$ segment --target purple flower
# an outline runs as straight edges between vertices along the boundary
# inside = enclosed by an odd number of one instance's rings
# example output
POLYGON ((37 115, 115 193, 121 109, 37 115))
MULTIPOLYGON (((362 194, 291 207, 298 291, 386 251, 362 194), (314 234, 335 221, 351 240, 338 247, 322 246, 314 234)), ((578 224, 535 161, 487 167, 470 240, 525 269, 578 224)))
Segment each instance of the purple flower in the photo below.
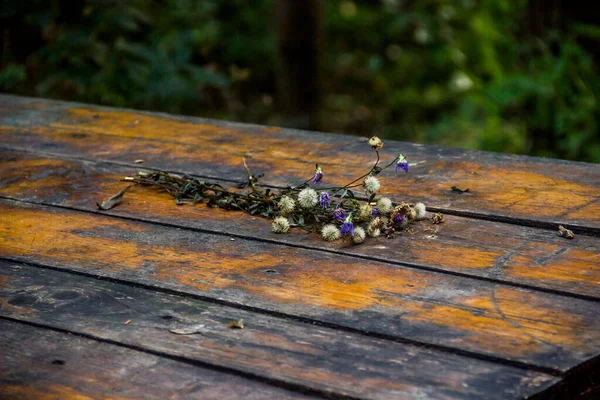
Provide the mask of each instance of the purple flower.
POLYGON ((341 235, 343 236, 347 235, 354 236, 354 227, 351 219, 351 215, 349 215, 344 221, 344 222, 340 230, 341 235))
POLYGON ((380 215, 380 213, 378 209, 379 208, 374 207, 372 211, 372 217, 376 217, 380 215))
POLYGON ((408 163, 404 156, 401 154, 400 153, 396 160, 396 167, 395 169, 397 173, 399 169, 405 170, 403 171, 408 172, 408 163))
POLYGON ((403 220, 403 216, 400 214, 398 213, 394 216, 393 221, 396 224, 400 224, 403 220))
POLYGON ((313 183, 317 183, 320 182, 323 177, 323 172, 321 168, 317 163, 316 166, 315 173, 313 179, 313 183))
POLYGON ((342 208, 338 208, 336 209, 335 209, 333 214, 333 218, 340 222, 345 220, 346 218, 346 211, 342 208))
POLYGON ((326 192, 321 192, 320 196, 319 201, 320 206, 325 209, 326 208, 330 206, 331 198, 331 196, 326 192))

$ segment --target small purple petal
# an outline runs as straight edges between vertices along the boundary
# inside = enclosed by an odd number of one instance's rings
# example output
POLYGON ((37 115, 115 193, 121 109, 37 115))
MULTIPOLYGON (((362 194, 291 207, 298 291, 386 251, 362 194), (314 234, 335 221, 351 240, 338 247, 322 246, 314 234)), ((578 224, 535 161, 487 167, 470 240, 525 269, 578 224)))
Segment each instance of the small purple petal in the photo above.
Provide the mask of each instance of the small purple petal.
POLYGON ((354 227, 352 222, 347 222, 344 222, 341 228, 340 232, 342 236, 347 235, 354 236, 354 227))
POLYGON ((313 183, 317 183, 320 182, 324 175, 322 170, 320 166, 318 164, 316 165, 315 174, 312 181, 313 183))
POLYGON ((315 174, 313 178, 313 183, 317 183, 320 182, 323 176, 323 173, 321 172, 315 172, 315 174))
POLYGON ((403 216, 400 214, 396 214, 394 217, 393 222, 397 224, 400 224, 403 220, 403 216))
POLYGON ((331 198, 331 196, 326 192, 322 192, 319 199, 319 203, 321 207, 325 209, 326 208, 330 206, 331 198))
POLYGON ((345 210, 341 208, 337 208, 335 211, 334 209, 333 218, 341 222, 342 220, 343 222, 346 218, 346 212, 345 210))
POLYGON ((399 169, 405 170, 403 171, 408 172, 408 162, 405 157, 401 154, 399 154, 396 160, 396 164, 395 168, 397 173, 399 169))
POLYGON ((397 173, 399 169, 405 170, 403 171, 408 172, 408 162, 406 161, 402 161, 404 162, 397 162, 396 165, 396 171, 397 173))

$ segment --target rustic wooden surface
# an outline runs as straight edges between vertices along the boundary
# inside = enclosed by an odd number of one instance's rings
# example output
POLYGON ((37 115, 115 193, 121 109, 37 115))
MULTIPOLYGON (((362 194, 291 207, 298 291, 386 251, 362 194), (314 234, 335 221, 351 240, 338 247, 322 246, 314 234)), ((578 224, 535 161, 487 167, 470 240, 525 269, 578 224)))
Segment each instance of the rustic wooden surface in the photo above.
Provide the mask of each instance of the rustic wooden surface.
MULTIPOLYGON (((125 203, 107 213, 135 219, 163 223, 214 233, 221 233, 225 223, 228 227, 228 234, 245 238, 258 237, 262 240, 294 246, 302 246, 339 253, 355 255, 428 270, 439 270, 465 276, 474 276, 519 286, 532 286, 577 296, 600 298, 600 243, 597 238, 582 235, 575 241, 567 241, 555 235, 549 235, 547 230, 483 220, 475 222, 469 218, 447 215, 448 223, 444 225, 419 225, 414 235, 420 240, 404 240, 401 247, 394 241, 382 241, 379 245, 386 247, 375 252, 371 246, 350 246, 339 243, 322 242, 315 246, 314 236, 296 232, 291 235, 276 235, 265 229, 265 220, 253 217, 240 217, 227 211, 189 206, 173 207, 174 201, 170 195, 133 187, 127 194, 125 203), (434 228, 436 232, 424 231, 425 227, 434 228)), ((140 167, 121 167, 98 162, 65 159, 0 149, 0 195, 15 200, 46 204, 101 214, 96 207, 96 199, 104 199, 119 191, 124 185, 120 178, 135 173, 140 167)))
MULTIPOLYGON (((217 371, 199 366, 188 360, 177 361, 166 357, 107 343, 106 341, 90 339, 70 331, 50 329, 45 326, 33 326, 14 321, 2 319, 0 323, 0 345, 3 351, 0 369, 0 397, 4 399, 14 398, 35 400, 44 399, 128 399, 145 398, 161 400, 171 398, 186 398, 218 399, 231 398, 262 399, 309 399, 314 397, 293 393, 256 380, 217 371), (166 375, 171 379, 165 380, 166 375)), ((69 289, 61 292, 54 290, 53 294, 58 295, 58 299, 46 296, 42 301, 58 301, 60 310, 74 300, 65 298, 73 291, 69 289)))
POLYGON ((600 170, 596 165, 387 142, 382 154, 404 153, 410 161, 409 174, 382 173, 382 187, 393 200, 423 200, 431 210, 446 213, 446 224, 422 223, 400 238, 371 240, 361 246, 321 242, 315 235, 297 231, 287 235, 272 234, 268 221, 241 213, 190 205, 176 206, 170 195, 139 187, 128 192, 123 203, 111 211, 98 211, 96 203, 126 186, 120 179, 141 169, 183 172, 233 183, 244 179, 241 157, 245 157, 256 172, 266 172, 263 184, 276 187, 308 178, 316 161, 324 167, 328 183, 342 183, 360 174, 371 164, 371 153, 358 138, 119 110, 12 96, 0 96, 0 345, 6 350, 0 357, 0 396, 11 398, 38 397, 153 398, 299 398, 303 397, 382 398, 499 398, 595 396, 600 386, 600 170), (571 242, 555 235, 559 223, 577 232, 571 242), (228 320, 244 318, 246 329, 230 330, 228 320), (63 366, 41 361, 63 352, 63 366), (179 335, 169 329, 198 328, 195 334, 179 335), (451 192, 451 185, 471 189, 467 194, 451 192))

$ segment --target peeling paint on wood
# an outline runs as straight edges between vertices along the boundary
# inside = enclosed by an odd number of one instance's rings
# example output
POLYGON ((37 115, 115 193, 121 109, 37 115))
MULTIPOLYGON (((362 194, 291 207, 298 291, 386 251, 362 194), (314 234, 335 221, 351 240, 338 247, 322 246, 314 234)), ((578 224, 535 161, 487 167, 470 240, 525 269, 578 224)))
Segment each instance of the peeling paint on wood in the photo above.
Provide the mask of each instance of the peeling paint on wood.
MULTIPOLYGON (((40 399, 57 400, 82 400, 169 399, 198 398, 207 399, 240 398, 249 399, 309 399, 313 397, 281 389, 253 380, 184 363, 106 343, 10 321, 0 319, 0 395, 2 399, 36 400, 40 399)), ((59 307, 64 308, 66 304, 79 301, 80 297, 60 301, 59 307)), ((50 293, 57 295, 68 292, 71 288, 58 288, 50 293)))
MULTIPOLYGON (((540 391, 559 381, 559 378, 540 373, 424 348, 388 341, 234 309, 178 296, 154 293, 147 290, 130 286, 86 279, 68 274, 38 269, 15 272, 0 263, 0 274, 10 277, 9 286, 2 294, 10 300, 25 295, 32 297, 31 306, 37 310, 33 315, 0 310, 2 315, 82 333, 184 358, 257 374, 266 378, 302 385, 315 390, 372 399, 413 397, 417 393, 428 398, 520 398, 540 391), (170 327, 200 322, 206 326, 202 335, 181 336, 169 333, 170 327), (246 330, 231 330, 226 321, 233 315, 247 322, 246 330), (125 327, 119 323, 125 317, 133 322, 125 327), (33 285, 42 287, 38 290, 27 291, 33 285)), ((81 352, 66 353, 66 368, 81 356, 81 352)))
POLYGON ((0 246, 6 256, 74 270, 161 286, 223 299, 236 303, 310 317, 345 326, 388 335, 404 337, 560 369, 568 369, 587 359, 600 353, 600 321, 597 317, 597 303, 508 287, 491 283, 389 265, 385 263, 242 239, 231 242, 227 236, 171 229, 167 227, 48 207, 22 204, 1 200, 0 207, 4 222, 0 227, 0 246), (264 274, 264 269, 274 269, 280 274, 264 274))

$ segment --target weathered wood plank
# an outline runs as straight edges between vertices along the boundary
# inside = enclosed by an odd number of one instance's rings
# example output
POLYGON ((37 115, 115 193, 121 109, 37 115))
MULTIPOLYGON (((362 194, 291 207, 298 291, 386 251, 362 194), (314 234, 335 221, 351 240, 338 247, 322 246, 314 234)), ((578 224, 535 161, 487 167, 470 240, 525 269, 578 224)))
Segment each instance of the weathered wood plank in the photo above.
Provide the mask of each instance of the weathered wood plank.
MULTIPOLYGON (((171 196, 151 189, 135 188, 126 193, 124 202, 109 214, 220 232, 224 232, 296 245, 306 246, 393 262, 403 262, 434 269, 563 292, 578 295, 600 298, 600 238, 579 235, 572 242, 559 237, 552 231, 481 220, 449 216, 445 225, 435 225, 425 221, 414 226, 415 234, 391 241, 384 238, 369 240, 359 247, 343 243, 330 243, 321 241, 316 234, 307 235, 301 230, 288 235, 272 234, 269 221, 237 212, 208 208, 203 205, 176 206, 171 196), (425 232, 426 228, 435 228, 435 232, 425 232)), ((96 202, 109 197, 127 185, 119 180, 124 176, 135 173, 136 169, 105 164, 59 159, 0 150, 0 196, 29 201, 71 207, 82 210, 97 211, 96 202)))
POLYGON ((598 317, 598 303, 510 287, 494 283, 395 266, 384 263, 305 249, 172 228, 140 222, 121 220, 105 216, 2 200, 0 204, 0 248, 3 256, 101 276, 108 276, 204 296, 243 306, 249 306, 317 320, 349 330, 358 330, 387 337, 420 342, 565 371, 600 353, 600 321, 598 317))
MULTIPOLYGON (((126 348, 73 335, 0 319, 0 398, 5 399, 33 400, 42 399, 54 400, 65 399, 81 400, 92 399, 182 399, 191 398, 216 399, 309 399, 314 397, 286 390, 253 380, 126 348)), ((69 302, 61 298, 55 300, 57 307, 63 309, 69 302)), ((32 287, 23 287, 22 297, 25 293, 36 293, 32 287)), ((73 293, 71 288, 61 291, 55 290, 49 294, 73 293)), ((47 297, 43 301, 51 300, 47 297)))
MULTIPOLYGON (((144 113, 10 96, 0 96, 0 134, 2 145, 63 155, 76 155, 92 159, 107 160, 128 164, 141 157, 152 167, 210 176, 243 179, 244 172, 240 165, 242 157, 246 157, 256 172, 265 171, 270 172, 263 182, 275 185, 283 185, 304 180, 310 176, 316 161, 326 169, 326 182, 336 184, 345 183, 364 172, 373 161, 372 152, 353 137, 341 135, 327 135, 298 131, 144 113)), ((424 201, 427 205, 493 218, 510 218, 544 225, 560 223, 600 234, 600 165, 416 145, 390 141, 383 150, 392 158, 400 151, 412 161, 409 175, 382 174, 381 178, 385 193, 397 200, 424 201), (451 191, 451 185, 470 189, 470 193, 462 194, 451 191)))
MULTIPOLYGON (((0 276, 3 283, 0 299, 3 305, 0 315, 63 329, 195 361, 212 364, 284 382, 306 386, 332 395, 341 394, 366 398, 520 398, 541 391, 558 382, 559 378, 540 373, 409 345, 382 340, 240 310, 173 295, 162 294, 140 288, 30 267, 0 263, 0 276), (174 335, 170 329, 202 324, 200 335, 174 335), (243 318, 246 326, 242 331, 229 328, 228 320, 232 318, 243 318)), ((60 357, 66 357, 66 366, 72 365, 82 353, 72 349, 60 357)), ((25 346, 36 339, 20 335, 14 340, 21 340, 25 346)), ((108 374, 115 369, 107 364, 108 374)), ((157 382, 169 381, 169 375, 157 382)), ((243 394, 254 389, 250 386, 243 394)))

